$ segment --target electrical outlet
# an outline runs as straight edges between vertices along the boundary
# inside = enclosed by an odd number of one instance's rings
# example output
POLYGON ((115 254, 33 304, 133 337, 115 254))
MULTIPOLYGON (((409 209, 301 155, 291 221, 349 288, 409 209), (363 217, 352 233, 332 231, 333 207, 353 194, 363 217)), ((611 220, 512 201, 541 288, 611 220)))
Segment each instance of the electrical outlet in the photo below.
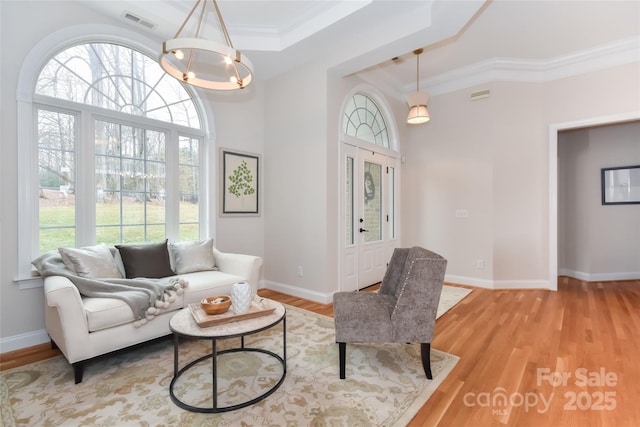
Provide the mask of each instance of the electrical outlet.
POLYGON ((297 269, 297 275, 300 277, 304 276, 303 275, 303 268, 302 266, 298 266, 297 269))
POLYGON ((479 269, 484 269, 484 260, 480 259, 479 258, 476 262, 476 268, 479 269))
POLYGON ((466 209, 456 209, 455 213, 455 217, 458 218, 468 218, 469 214, 468 210, 466 209))

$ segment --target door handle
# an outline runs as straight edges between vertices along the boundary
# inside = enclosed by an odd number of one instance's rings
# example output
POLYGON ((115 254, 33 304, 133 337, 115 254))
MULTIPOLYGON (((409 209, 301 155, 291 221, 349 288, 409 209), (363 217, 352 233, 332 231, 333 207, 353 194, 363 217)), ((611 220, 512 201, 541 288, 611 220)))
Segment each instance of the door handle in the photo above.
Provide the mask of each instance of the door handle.
POLYGON ((360 233, 364 232, 368 232, 368 230, 361 228, 359 230, 360 233))

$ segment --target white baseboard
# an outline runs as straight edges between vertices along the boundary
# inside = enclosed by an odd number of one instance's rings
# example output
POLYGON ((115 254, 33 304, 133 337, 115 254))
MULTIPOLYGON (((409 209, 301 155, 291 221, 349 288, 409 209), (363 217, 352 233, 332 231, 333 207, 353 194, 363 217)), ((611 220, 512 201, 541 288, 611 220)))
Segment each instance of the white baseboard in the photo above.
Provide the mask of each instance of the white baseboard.
POLYGON ((494 282, 494 289, 551 289, 547 280, 499 280, 494 282))
POLYGON ((445 281, 454 284, 458 284, 462 285, 473 286, 482 288, 493 289, 494 285, 492 280, 480 279, 471 277, 455 275, 445 274, 445 281))
POLYGON ((0 353, 4 353, 41 344, 49 342, 50 338, 45 330, 41 330, 39 331, 35 331, 24 334, 17 335, 0 339, 0 353))
MULTIPOLYGON (((445 282, 462 285, 471 286, 489 289, 550 289, 548 281, 540 280, 504 280, 496 281, 456 275, 445 275, 445 282)), ((259 287, 266 288, 301 298, 324 304, 332 303, 333 299, 333 292, 329 293, 322 293, 302 288, 295 286, 267 280, 261 280, 259 287)))
POLYGON ((589 273, 566 269, 559 269, 557 273, 561 276, 566 276, 589 282, 606 281, 629 280, 640 280, 640 272, 624 272, 602 273, 589 273))
POLYGON ((324 304, 332 303, 333 299, 333 292, 329 293, 324 293, 313 291, 295 286, 267 280, 260 280, 260 288, 266 288, 301 298, 324 304))
POLYGON ((456 284, 472 286, 490 289, 550 289, 548 281, 544 280, 494 280, 480 279, 471 277, 454 275, 447 275, 445 277, 445 282, 456 284))

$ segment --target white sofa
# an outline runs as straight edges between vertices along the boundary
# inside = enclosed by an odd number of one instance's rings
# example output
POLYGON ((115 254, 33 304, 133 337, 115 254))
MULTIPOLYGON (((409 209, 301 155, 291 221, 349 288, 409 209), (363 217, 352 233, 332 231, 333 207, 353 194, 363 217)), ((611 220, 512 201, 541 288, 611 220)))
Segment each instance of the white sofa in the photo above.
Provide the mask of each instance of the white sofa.
POLYGON ((81 382, 83 377, 84 362, 95 357, 170 334, 169 321, 176 311, 210 296, 230 294, 232 285, 239 281, 245 280, 249 282, 255 295, 257 288, 262 258, 248 255, 225 253, 213 248, 217 271, 197 271, 176 275, 187 280, 188 285, 167 308, 162 308, 156 316, 141 326, 134 326, 134 314, 130 307, 120 299, 112 298, 94 298, 82 296, 75 285, 66 277, 53 275, 44 278, 45 308, 45 326, 54 346, 59 348, 74 368, 75 383, 81 382))

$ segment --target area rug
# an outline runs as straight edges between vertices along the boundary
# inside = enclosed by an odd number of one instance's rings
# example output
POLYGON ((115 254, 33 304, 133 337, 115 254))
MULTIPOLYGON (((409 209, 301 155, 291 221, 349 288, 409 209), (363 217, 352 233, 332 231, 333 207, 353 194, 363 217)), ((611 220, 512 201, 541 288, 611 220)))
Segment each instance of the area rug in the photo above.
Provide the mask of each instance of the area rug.
MULTIPOLYGON (((171 340, 155 342, 134 350, 123 352, 88 363, 85 368, 84 382, 76 385, 73 380, 73 370, 62 356, 0 373, 0 404, 2 426, 301 426, 405 426, 457 363, 458 357, 433 349, 431 355, 433 380, 426 380, 421 364, 419 344, 350 344, 347 349, 347 380, 338 379, 338 350, 334 340, 334 319, 287 305, 287 371, 285 381, 277 391, 261 402, 239 410, 217 414, 202 414, 182 410, 171 401, 168 390, 173 373, 173 346, 171 340)), ((282 373, 279 362, 260 353, 232 353, 221 356, 219 363, 219 405, 232 404, 257 390, 259 394, 277 381, 282 373)), ((209 360, 196 365, 176 386, 176 394, 196 405, 211 400, 211 373, 209 360)), ((282 330, 279 326, 245 338, 245 345, 262 348, 282 354, 282 330)), ((210 343, 206 341, 185 341, 180 344, 180 366, 210 351, 210 343)), ((443 313, 460 300, 460 293, 454 290, 450 298, 445 288, 442 300, 443 313)), ((218 340, 218 350, 239 345, 239 339, 218 340)))
POLYGON ((444 314, 457 304, 469 294, 473 291, 471 289, 453 286, 444 285, 441 295, 437 312, 437 318, 441 317, 444 314))

